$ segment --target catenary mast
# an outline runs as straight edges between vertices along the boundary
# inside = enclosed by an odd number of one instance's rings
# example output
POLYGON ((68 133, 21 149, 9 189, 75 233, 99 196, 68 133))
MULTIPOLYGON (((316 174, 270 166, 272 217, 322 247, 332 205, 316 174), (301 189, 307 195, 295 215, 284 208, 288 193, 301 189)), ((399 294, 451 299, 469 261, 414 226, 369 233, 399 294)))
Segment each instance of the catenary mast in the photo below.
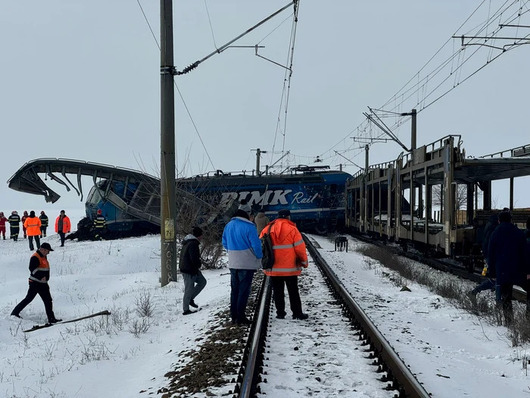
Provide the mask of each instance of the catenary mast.
POLYGON ((161 266, 161 286, 165 286, 172 280, 176 280, 176 212, 175 189, 175 133, 174 110, 174 96, 173 73, 174 69, 173 44, 173 25, 172 0, 161 0, 160 7, 161 21, 160 26, 161 48, 161 165, 161 266))

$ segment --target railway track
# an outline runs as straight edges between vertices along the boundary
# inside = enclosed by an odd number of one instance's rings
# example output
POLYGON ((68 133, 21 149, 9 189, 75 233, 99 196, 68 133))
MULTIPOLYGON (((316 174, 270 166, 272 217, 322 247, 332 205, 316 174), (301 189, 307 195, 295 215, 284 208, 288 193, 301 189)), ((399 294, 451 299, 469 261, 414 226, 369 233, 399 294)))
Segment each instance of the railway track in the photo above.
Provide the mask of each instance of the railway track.
POLYGON ((300 279, 301 293, 303 305, 312 316, 306 321, 283 319, 276 319, 271 308, 271 290, 269 278, 264 277, 259 298, 255 306, 254 323, 251 327, 238 378, 234 397, 285 396, 330 396, 329 394, 346 394, 356 391, 370 397, 426 397, 430 396, 394 351, 383 336, 349 294, 310 241, 306 238, 307 247, 316 267, 311 264, 300 279), (319 301, 304 301, 304 290, 318 290, 319 301))
MULTIPOLYGON (((374 245, 397 255, 402 256, 426 265, 437 270, 453 274, 465 279, 478 283, 482 282, 484 278, 481 274, 483 267, 483 262, 476 262, 480 265, 474 266, 472 262, 459 260, 461 259, 441 258, 434 258, 415 250, 403 250, 400 246, 387 244, 383 241, 379 240, 375 240, 369 237, 358 234, 352 236, 358 240, 368 244, 374 245)), ((527 295, 522 288, 515 286, 512 293, 514 299, 522 303, 526 303, 527 295)))

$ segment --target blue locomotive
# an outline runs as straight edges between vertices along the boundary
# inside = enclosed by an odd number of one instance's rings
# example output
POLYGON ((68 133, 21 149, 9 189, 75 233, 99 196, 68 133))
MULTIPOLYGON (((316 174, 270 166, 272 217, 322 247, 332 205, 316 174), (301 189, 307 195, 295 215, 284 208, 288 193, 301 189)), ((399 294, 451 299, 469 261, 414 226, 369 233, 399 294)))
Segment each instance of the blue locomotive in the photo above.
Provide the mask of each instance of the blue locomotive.
MULTIPOLYGON (((242 200, 246 200, 255 211, 263 211, 270 219, 274 219, 280 209, 289 208, 293 219, 302 231, 324 233, 343 228, 345 223, 345 181, 352 176, 344 171, 332 171, 326 166, 297 166, 282 174, 235 174, 218 171, 208 175, 176 180, 177 223, 186 218, 190 221, 204 226, 214 223, 226 223, 242 200)), ((27 163, 12 176, 8 183, 10 188, 20 191, 44 196, 47 202, 55 202, 61 197, 40 178, 39 173, 68 189, 73 188, 82 198, 83 194, 81 176, 91 176, 93 182, 85 204, 88 225, 96 216, 97 210, 101 210, 106 218, 108 230, 122 235, 133 235, 160 231, 160 179, 139 171, 94 163, 67 159, 37 159, 27 163), (77 176, 77 186, 70 181, 68 174, 77 176)))

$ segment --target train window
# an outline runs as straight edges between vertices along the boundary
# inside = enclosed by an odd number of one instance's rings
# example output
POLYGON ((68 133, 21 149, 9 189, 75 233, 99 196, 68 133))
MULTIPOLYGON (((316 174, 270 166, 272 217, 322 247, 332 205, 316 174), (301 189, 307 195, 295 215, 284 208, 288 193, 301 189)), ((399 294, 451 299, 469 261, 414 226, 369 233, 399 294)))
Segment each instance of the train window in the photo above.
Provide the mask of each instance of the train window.
POLYGON ((330 187, 330 193, 334 194, 337 193, 337 184, 331 184, 330 187))

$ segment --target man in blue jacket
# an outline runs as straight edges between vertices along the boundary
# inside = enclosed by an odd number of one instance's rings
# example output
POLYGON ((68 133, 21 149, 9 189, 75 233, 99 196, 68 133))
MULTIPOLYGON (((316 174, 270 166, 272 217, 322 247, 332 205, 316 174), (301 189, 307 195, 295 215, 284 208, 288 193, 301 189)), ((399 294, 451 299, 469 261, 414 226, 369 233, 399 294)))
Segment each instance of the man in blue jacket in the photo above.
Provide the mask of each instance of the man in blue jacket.
POLYGON ((525 275, 524 264, 524 260, 525 240, 523 232, 511 223, 511 215, 509 211, 504 211, 499 214, 499 224, 492 234, 489 245, 488 252, 488 259, 490 264, 496 271, 496 282, 500 290, 500 297, 506 325, 511 324, 513 320, 512 297, 513 284, 523 284, 523 275, 525 275))
POLYGON ((247 204, 242 204, 236 212, 234 216, 224 228, 222 239, 223 247, 228 251, 229 266, 231 277, 231 294, 230 307, 232 323, 237 324, 249 324, 252 322, 245 316, 245 311, 250 293, 254 273, 261 267, 262 250, 261 246, 261 242, 258 236, 256 226, 250 219, 251 207, 247 204))

